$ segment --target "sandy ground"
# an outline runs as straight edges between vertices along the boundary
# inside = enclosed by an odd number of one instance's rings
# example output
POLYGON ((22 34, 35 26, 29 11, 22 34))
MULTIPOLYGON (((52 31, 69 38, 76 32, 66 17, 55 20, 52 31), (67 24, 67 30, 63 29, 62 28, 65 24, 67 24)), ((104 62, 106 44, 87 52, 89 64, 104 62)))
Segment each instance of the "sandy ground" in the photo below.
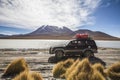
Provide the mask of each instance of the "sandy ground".
MULTIPOLYGON (((51 61, 54 57, 54 55, 50 55, 48 52, 48 50, 39 50, 29 51, 31 50, 27 51, 29 50, 23 51, 20 50, 16 51, 2 51, 1 49, 0 54, 0 80, 11 80, 8 78, 1 78, 1 77, 3 73, 3 72, 8 64, 13 60, 18 58, 21 57, 25 58, 25 60, 26 60, 28 64, 30 69, 33 71, 35 71, 40 72, 45 80, 54 80, 52 76, 52 69, 55 64, 56 63, 50 63, 53 61, 51 61)), ((99 48, 98 53, 94 55, 97 57, 93 59, 93 58, 89 60, 94 63, 95 61, 96 59, 98 63, 100 61, 104 64, 106 64, 106 68, 107 67, 112 64, 116 62, 120 61, 120 49, 113 49, 103 48, 99 48)))

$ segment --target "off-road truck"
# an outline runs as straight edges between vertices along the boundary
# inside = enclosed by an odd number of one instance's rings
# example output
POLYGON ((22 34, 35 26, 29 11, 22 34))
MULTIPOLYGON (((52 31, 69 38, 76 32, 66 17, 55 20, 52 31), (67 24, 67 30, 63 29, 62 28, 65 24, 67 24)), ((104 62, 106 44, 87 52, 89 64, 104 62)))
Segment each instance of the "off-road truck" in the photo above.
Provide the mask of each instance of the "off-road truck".
POLYGON ((64 46, 52 47, 49 49, 49 53, 51 54, 55 54, 56 59, 57 58, 60 58, 64 56, 78 56, 87 57, 94 56, 94 53, 97 53, 97 47, 95 41, 89 38, 82 38, 78 39, 75 39, 70 41, 68 44, 64 46))

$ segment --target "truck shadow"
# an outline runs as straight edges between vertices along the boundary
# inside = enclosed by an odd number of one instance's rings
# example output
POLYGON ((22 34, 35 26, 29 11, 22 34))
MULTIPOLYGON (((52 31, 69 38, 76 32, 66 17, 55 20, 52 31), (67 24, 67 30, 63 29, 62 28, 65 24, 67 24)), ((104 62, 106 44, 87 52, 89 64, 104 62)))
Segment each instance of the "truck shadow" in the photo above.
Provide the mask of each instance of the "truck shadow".
MULTIPOLYGON (((55 56, 51 56, 50 58, 49 56, 48 62, 51 63, 57 63, 61 61, 64 61, 68 59, 74 59, 74 60, 78 59, 83 60, 81 59, 85 59, 79 56, 65 56, 59 59, 58 60, 55 56)), ((93 57, 89 57, 88 60, 89 60, 91 64, 100 63, 104 66, 106 66, 106 63, 102 60, 100 58, 93 56, 95 57, 91 56, 93 57)))

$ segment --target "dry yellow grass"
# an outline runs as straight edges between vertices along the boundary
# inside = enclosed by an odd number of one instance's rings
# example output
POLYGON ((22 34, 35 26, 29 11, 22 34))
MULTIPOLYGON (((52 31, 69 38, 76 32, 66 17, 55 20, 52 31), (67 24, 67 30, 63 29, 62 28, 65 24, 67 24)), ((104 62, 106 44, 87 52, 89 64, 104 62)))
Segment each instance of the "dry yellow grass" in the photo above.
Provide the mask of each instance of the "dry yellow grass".
POLYGON ((73 64, 74 60, 72 59, 67 59, 69 60, 62 61, 58 63, 54 66, 52 71, 53 75, 53 77, 58 78, 65 78, 65 74, 67 69, 68 68, 73 64))
POLYGON ((103 65, 99 63, 97 63, 92 66, 92 67, 97 70, 105 77, 106 77, 106 73, 105 75, 104 69, 105 69, 103 65))
POLYGON ((113 80, 120 80, 120 61, 112 65, 107 69, 107 73, 108 77, 109 77, 113 80))
POLYGON ((74 62, 74 60, 72 59, 68 59, 64 61, 63 60, 63 65, 65 68, 69 68, 74 62))
POLYGON ((33 77, 31 77, 28 71, 24 71, 22 72, 13 79, 14 80, 34 80, 33 77))
POLYGON ((89 74, 89 80, 106 80, 104 77, 98 70, 94 69, 92 70, 94 71, 89 74))
POLYGON ((43 80, 43 79, 40 73, 34 72, 25 71, 16 76, 13 80, 43 80))
MULTIPOLYGON (((88 60, 89 59, 85 59, 79 62, 78 63, 74 68, 73 71, 71 71, 70 75, 67 77, 65 78, 68 80, 77 80, 78 79, 79 80, 79 76, 77 75, 81 75, 81 71, 82 73, 85 72, 83 73, 90 72, 91 68, 90 64, 88 60)), ((80 79, 81 79, 81 78, 80 77, 80 79)))
POLYGON ((13 76, 18 74, 26 70, 28 71, 28 69, 29 71, 28 66, 24 58, 21 58, 13 60, 10 64, 9 64, 4 72, 4 76, 13 76))
POLYGON ((91 65, 88 60, 89 59, 83 59, 83 60, 79 62, 75 69, 77 71, 75 72, 79 72, 77 74, 80 72, 90 72, 91 70, 91 65))
POLYGON ((35 80, 43 80, 43 79, 40 73, 36 72, 31 72, 31 77, 35 80))
MULTIPOLYGON (((78 62, 78 64, 74 67, 73 71, 72 70, 68 77, 68 75, 66 76, 66 80, 105 80, 104 77, 99 73, 100 72, 93 68, 88 60, 88 59, 85 59, 79 62, 78 62)), ((69 70, 69 69, 68 69, 69 70)), ((66 71, 67 72, 67 71, 66 71)), ((67 73, 66 74, 67 74, 67 73)))
POLYGON ((65 74, 66 79, 75 68, 80 61, 78 58, 67 70, 65 74))
POLYGON ((55 78, 60 78, 66 71, 66 70, 63 65, 63 62, 62 61, 58 63, 54 66, 52 71, 54 79, 55 78))

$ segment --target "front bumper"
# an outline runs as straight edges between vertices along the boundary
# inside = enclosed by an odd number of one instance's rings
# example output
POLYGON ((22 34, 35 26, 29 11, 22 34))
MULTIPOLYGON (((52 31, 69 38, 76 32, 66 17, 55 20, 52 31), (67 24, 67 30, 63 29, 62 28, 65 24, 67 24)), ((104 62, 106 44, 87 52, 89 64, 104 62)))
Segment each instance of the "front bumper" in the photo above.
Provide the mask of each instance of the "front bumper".
POLYGON ((53 49, 54 48, 50 47, 49 52, 49 54, 53 54, 53 49))

